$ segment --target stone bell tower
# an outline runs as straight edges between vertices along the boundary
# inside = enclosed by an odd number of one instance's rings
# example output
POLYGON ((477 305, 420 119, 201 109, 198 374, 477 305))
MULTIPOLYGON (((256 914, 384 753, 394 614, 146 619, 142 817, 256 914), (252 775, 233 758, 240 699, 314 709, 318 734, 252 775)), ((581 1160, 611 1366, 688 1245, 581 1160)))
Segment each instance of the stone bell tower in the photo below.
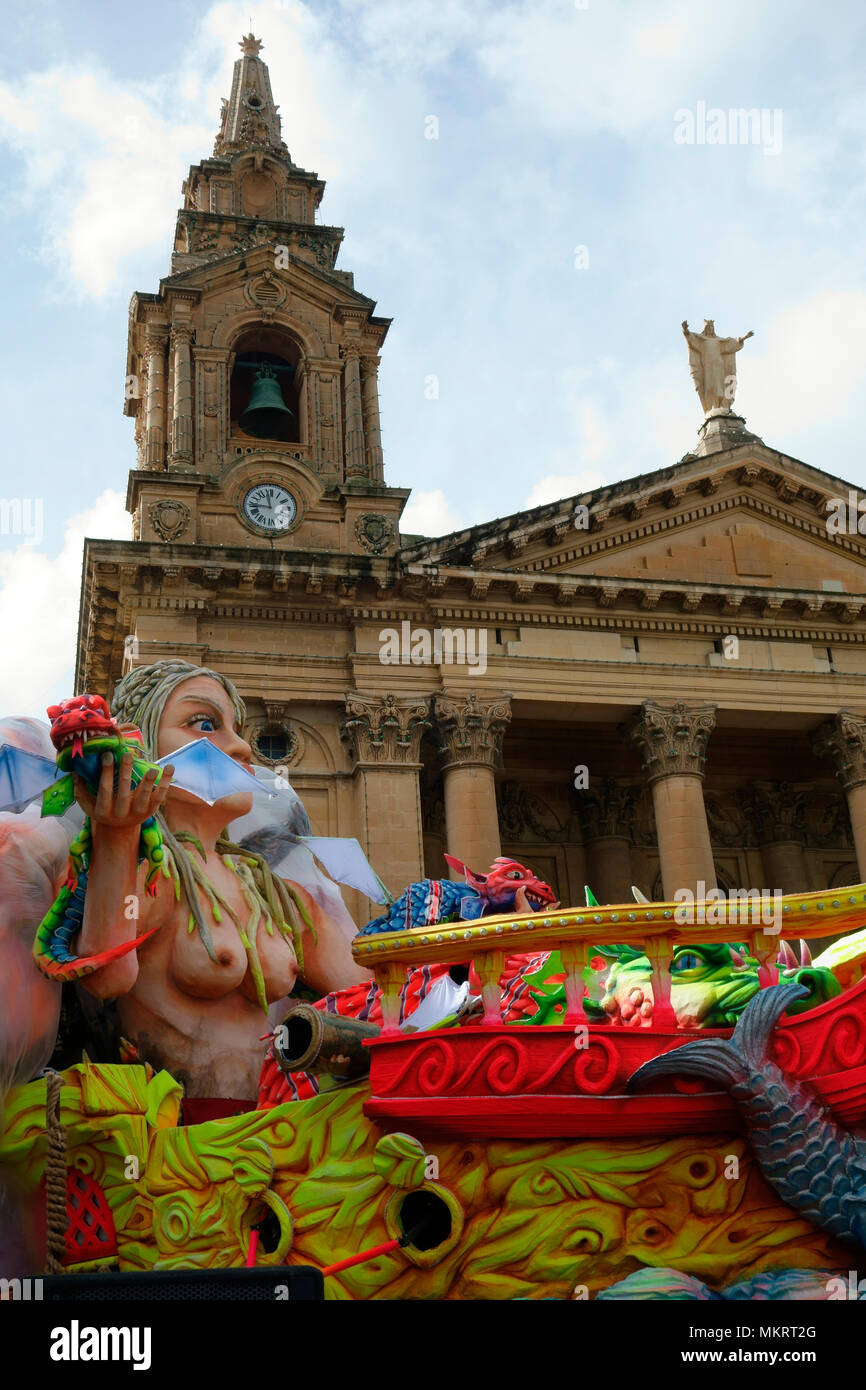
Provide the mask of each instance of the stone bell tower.
POLYGON ((352 273, 334 268, 344 232, 314 220, 325 186, 318 176, 295 165, 284 142, 259 39, 245 36, 211 157, 190 168, 177 221, 170 272, 155 293, 134 293, 130 307, 125 411, 134 417, 139 466, 131 472, 128 499, 138 541, 383 555, 396 551, 399 517, 408 492, 384 485, 377 384, 379 352, 391 321, 374 315, 375 303, 354 288, 352 273))

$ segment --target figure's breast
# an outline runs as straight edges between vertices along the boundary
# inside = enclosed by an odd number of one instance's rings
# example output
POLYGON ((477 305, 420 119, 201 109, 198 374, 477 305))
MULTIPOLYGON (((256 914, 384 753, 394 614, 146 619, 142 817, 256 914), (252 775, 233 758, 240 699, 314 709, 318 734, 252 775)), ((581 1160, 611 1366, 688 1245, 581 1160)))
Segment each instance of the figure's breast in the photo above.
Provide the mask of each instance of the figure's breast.
POLYGON ((206 904, 202 904, 203 915, 213 941, 215 961, 208 953, 197 926, 190 933, 187 928, 187 906, 184 901, 175 917, 170 969, 174 982, 186 993, 198 998, 217 998, 240 987, 248 968, 247 953, 234 923, 227 914, 222 914, 222 922, 216 923, 206 904))

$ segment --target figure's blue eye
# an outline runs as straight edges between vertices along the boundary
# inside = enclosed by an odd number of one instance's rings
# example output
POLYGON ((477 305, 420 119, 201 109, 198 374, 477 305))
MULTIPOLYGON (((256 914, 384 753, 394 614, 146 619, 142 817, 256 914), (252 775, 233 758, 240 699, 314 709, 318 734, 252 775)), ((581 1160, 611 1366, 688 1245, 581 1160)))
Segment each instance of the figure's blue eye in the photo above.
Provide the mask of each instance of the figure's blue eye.
POLYGON ((189 726, 199 726, 199 731, 204 732, 212 732, 216 730, 218 726, 218 719, 202 712, 191 717, 187 722, 189 726))
POLYGON ((699 957, 692 953, 685 952, 678 954, 672 964, 672 970, 677 971, 683 971, 696 968, 701 964, 699 957))

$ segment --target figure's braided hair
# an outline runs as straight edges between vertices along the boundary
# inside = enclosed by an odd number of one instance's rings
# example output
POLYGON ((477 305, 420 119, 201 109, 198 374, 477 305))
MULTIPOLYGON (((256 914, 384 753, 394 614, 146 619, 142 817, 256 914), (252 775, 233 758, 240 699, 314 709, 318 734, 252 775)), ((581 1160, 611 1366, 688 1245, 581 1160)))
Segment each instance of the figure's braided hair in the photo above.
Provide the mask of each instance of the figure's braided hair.
MULTIPOLYGON (((181 840, 192 843, 203 861, 205 853, 192 837, 172 834, 161 810, 157 815, 166 848, 170 854, 191 913, 189 929, 196 927, 210 957, 217 960, 212 938, 202 911, 201 891, 209 898, 214 919, 219 921, 221 907, 233 918, 246 949, 262 1007, 267 1008, 255 936, 261 919, 270 935, 275 929, 293 945, 302 971, 301 919, 311 926, 305 907, 291 886, 273 874, 266 859, 230 842, 224 831, 216 846, 225 863, 237 874, 251 913, 248 923, 242 923, 227 902, 218 894, 181 840)), ((176 687, 195 676, 209 677, 222 685, 231 700, 239 731, 245 719, 245 705, 232 681, 216 672, 176 658, 132 670, 118 683, 111 701, 111 713, 118 722, 129 722, 140 729, 148 758, 158 757, 158 735, 165 704, 176 687)))

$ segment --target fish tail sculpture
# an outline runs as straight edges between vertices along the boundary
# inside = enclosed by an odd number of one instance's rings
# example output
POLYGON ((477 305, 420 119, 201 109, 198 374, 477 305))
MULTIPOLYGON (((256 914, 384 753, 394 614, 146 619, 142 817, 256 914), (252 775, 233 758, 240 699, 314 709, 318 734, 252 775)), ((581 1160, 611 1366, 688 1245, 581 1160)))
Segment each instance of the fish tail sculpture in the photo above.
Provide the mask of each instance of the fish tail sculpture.
MULTIPOLYGON (((57 751, 57 768, 67 775, 54 782, 44 793, 42 816, 61 815, 74 800, 73 774, 81 777, 92 794, 96 794, 105 752, 114 759, 115 785, 123 752, 133 752, 131 783, 136 787, 152 765, 145 759, 143 742, 137 730, 121 733, 102 697, 84 694, 48 708, 52 742, 57 751)), ((151 931, 111 949, 90 956, 76 957, 71 950, 71 939, 81 931, 92 843, 91 824, 88 818, 70 848, 66 880, 37 930, 32 953, 41 973, 60 982, 80 978, 134 950, 152 935, 151 931)), ((150 816, 140 827, 139 862, 147 860, 146 890, 151 897, 156 893, 158 873, 170 876, 171 865, 156 818, 150 816)))
POLYGON ((746 1123, 751 1145, 764 1175, 783 1200, 818 1227, 841 1239, 866 1245, 866 1145, 834 1122, 809 1087, 790 1081, 770 1057, 769 1042, 775 1025, 788 1007, 808 992, 801 984, 791 983, 762 989, 747 1005, 730 1039, 701 1039, 645 1063, 629 1078, 629 1090, 664 1076, 697 1076, 717 1083, 731 1095, 746 1123))

